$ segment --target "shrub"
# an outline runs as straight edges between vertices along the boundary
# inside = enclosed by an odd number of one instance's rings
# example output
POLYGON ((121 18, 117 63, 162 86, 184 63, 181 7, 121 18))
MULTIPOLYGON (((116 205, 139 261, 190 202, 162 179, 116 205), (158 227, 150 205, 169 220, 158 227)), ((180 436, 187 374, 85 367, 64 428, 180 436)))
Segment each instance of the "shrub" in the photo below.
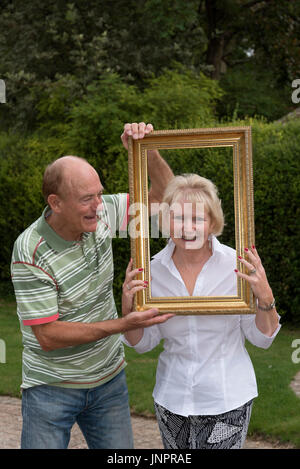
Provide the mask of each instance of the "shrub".
POLYGON ((25 138, 16 134, 10 135, 0 134, 0 192, 1 196, 0 215, 0 236, 2 244, 0 259, 0 279, 7 280, 10 278, 10 263, 12 248, 14 241, 22 231, 34 221, 40 215, 44 205, 41 189, 42 177, 45 166, 49 163, 56 157, 62 155, 63 151, 61 142, 54 139, 46 139, 40 140, 35 137, 25 138))
MULTIPOLYGON (((127 154, 119 139, 125 122, 144 120, 153 123, 156 129, 170 128, 203 127, 218 125, 214 121, 214 105, 218 93, 215 82, 180 71, 176 71, 152 80, 144 92, 125 84, 115 75, 106 75, 89 89, 89 94, 79 102, 75 103, 65 121, 53 132, 44 126, 40 133, 26 137, 0 133, 0 191, 2 203, 0 210, 0 232, 2 247, 0 255, 1 279, 9 280, 9 268, 12 246, 18 234, 22 231, 40 215, 44 205, 40 190, 43 171, 47 163, 64 154, 76 154, 86 158, 98 171, 107 193, 128 191, 127 164, 127 154)), ((231 125, 252 125, 253 142, 254 192, 256 233, 256 245, 261 256, 277 301, 279 310, 288 321, 300 322, 299 309, 299 237, 297 230, 299 215, 299 140, 300 122, 291 121, 285 125, 268 123, 254 119, 247 122, 235 121, 231 125)), ((202 153, 198 150, 181 150, 168 155, 168 161, 176 174, 183 172, 195 172, 213 180, 218 187, 226 217, 226 226, 221 241, 234 247, 234 227, 232 175, 232 162, 226 149, 210 149, 202 153)), ((117 306, 120 307, 121 289, 127 264, 130 258, 130 239, 113 240, 115 263, 115 280, 114 284, 117 306)), ((165 243, 165 239, 151 240, 153 250, 159 250, 165 243)))
POLYGON ((299 251, 300 247, 299 229, 300 207, 299 199, 300 187, 300 150, 299 143, 300 121, 291 121, 287 125, 275 124, 265 124, 256 121, 253 127, 253 160, 254 182, 254 194, 256 233, 256 243, 259 250, 280 310, 286 313, 286 319, 290 321, 300 323, 300 297, 299 293, 300 273, 299 251))

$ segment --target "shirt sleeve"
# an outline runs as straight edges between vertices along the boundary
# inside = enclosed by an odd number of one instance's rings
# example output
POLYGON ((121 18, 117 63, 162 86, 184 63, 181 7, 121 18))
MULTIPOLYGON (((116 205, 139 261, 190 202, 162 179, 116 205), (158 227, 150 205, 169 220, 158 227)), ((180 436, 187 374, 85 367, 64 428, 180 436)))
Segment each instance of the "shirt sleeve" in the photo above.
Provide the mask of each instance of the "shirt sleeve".
POLYGON ((160 342, 162 338, 159 328, 157 325, 155 325, 144 329, 144 332, 142 337, 140 341, 134 346, 131 345, 126 339, 124 335, 121 336, 123 343, 129 347, 134 348, 136 352, 141 354, 149 351, 156 347, 160 342))
MULTIPOLYGON (((247 340, 254 345, 258 347, 266 349, 270 347, 281 327, 280 323, 271 337, 264 334, 257 328, 255 320, 255 314, 250 315, 246 315, 241 317, 241 328, 247 340)), ((278 318, 280 321, 280 317, 278 314, 278 318)))
POLYGON ((58 311, 57 288, 55 281, 48 273, 39 267, 25 262, 12 262, 11 270, 17 305, 19 319, 27 326, 37 325, 54 321, 58 319, 59 315, 58 311))
POLYGON ((119 193, 121 194, 105 195, 102 197, 103 203, 103 210, 99 213, 100 219, 103 223, 107 224, 111 232, 113 238, 116 236, 116 232, 118 231, 120 237, 126 237, 127 235, 128 214, 129 206, 129 194, 123 193, 119 193))

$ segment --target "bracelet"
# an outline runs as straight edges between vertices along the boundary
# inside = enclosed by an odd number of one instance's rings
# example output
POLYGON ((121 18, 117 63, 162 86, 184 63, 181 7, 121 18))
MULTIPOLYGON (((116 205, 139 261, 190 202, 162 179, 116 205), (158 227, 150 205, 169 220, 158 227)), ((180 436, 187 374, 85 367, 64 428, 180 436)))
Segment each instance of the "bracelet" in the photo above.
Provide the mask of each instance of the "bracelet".
POLYGON ((272 310, 275 306, 276 302, 274 298, 273 301, 269 306, 265 307, 261 307, 258 302, 258 298, 256 298, 256 300, 257 308, 264 311, 268 311, 272 310))

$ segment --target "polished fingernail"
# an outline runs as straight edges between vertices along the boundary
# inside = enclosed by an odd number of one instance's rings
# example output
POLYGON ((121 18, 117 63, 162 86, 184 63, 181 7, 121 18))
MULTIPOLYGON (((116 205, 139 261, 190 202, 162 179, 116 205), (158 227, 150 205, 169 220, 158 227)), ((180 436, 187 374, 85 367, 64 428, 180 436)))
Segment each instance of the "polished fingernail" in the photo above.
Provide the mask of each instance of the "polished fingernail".
POLYGON ((240 256, 237 257, 240 259, 242 259, 242 257, 240 256))
POLYGON ((138 271, 141 271, 139 272, 143 271, 143 268, 139 268, 138 271))
POLYGON ((144 281, 144 284, 148 285, 148 281, 144 281))
POLYGON ((233 270, 236 272, 238 272, 238 270, 236 269, 233 270))
POLYGON ((252 249, 256 249, 254 245, 252 245, 252 249))
POLYGON ((246 252, 250 250, 247 248, 244 249, 246 252))

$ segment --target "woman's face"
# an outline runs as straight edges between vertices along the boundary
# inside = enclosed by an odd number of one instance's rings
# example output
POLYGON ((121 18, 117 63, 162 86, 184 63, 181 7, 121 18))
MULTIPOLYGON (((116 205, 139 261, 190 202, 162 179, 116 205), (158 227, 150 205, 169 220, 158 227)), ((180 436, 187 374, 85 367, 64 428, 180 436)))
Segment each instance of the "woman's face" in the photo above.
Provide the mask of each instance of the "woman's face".
POLYGON ((170 236, 177 248, 186 249, 200 249, 207 243, 209 234, 211 233, 212 220, 203 202, 190 202, 183 199, 172 204, 170 208, 170 236))

